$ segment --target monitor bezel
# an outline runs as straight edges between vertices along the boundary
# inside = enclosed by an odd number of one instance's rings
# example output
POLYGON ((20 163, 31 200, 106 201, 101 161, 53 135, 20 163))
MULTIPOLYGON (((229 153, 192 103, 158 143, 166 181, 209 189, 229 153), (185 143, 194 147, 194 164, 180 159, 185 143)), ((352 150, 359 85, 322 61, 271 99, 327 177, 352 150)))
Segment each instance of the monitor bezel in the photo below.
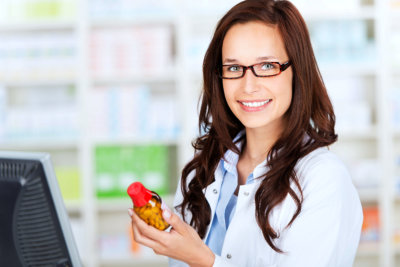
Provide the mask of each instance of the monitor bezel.
POLYGON ((43 168, 45 174, 45 178, 49 187, 51 196, 63 235, 65 240, 67 249, 70 257, 71 263, 73 267, 82 267, 77 247, 70 224, 69 219, 67 212, 55 172, 52 163, 50 154, 45 152, 32 152, 10 151, 0 151, 0 158, 6 159, 21 160, 30 160, 39 161, 43 168))

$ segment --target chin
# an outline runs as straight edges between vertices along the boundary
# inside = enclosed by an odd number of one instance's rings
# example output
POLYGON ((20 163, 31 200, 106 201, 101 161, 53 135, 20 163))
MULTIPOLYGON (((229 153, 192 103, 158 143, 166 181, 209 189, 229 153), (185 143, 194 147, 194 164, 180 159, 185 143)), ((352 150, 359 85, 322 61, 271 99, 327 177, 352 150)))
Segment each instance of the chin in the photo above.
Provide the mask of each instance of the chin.
POLYGON ((252 122, 248 122, 244 123, 242 121, 242 123, 246 129, 248 129, 267 128, 269 124, 269 123, 252 122))

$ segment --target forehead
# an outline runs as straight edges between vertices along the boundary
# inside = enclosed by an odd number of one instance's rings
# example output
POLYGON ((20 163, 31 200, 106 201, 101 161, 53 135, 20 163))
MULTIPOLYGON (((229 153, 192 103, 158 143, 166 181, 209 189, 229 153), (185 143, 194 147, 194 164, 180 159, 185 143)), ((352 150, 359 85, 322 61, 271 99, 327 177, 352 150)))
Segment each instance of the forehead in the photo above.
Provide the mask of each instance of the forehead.
POLYGON ((237 60, 241 63, 251 64, 252 63, 259 58, 264 57, 271 57, 271 59, 280 60, 287 60, 287 55, 282 38, 277 26, 273 25, 268 25, 261 22, 248 22, 241 24, 236 24, 231 27, 226 34, 223 42, 222 51, 222 60, 231 59, 237 60))

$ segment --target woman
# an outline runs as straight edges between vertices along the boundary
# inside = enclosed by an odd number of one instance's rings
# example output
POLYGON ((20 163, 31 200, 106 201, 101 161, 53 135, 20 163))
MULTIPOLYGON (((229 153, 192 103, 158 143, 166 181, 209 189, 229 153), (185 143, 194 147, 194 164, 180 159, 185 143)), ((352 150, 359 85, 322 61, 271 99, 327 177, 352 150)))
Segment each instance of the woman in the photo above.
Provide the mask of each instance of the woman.
POLYGON ((326 147, 338 140, 334 130, 335 115, 315 60, 305 23, 298 11, 289 1, 259 0, 246 0, 233 7, 219 22, 205 57, 203 67, 203 78, 204 84, 199 124, 206 133, 194 141, 196 152, 193 159, 184 167, 175 200, 176 215, 165 208, 163 216, 172 226, 171 232, 161 232, 145 224, 135 214, 131 215, 135 241, 154 249, 155 253, 170 256, 170 266, 276 266, 293 267, 352 266, 359 241, 362 222, 362 211, 359 199, 348 172, 343 163, 326 147))

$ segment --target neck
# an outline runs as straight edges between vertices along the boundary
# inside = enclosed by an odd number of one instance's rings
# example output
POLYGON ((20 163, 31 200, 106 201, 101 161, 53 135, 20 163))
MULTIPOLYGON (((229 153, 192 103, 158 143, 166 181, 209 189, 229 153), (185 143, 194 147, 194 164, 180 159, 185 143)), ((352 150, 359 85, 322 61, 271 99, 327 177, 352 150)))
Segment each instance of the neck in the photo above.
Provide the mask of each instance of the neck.
POLYGON ((254 164, 251 165, 257 165, 264 161, 275 142, 277 141, 281 133, 280 130, 263 129, 257 128, 258 129, 252 128, 246 128, 246 145, 243 151, 242 156, 254 164))

